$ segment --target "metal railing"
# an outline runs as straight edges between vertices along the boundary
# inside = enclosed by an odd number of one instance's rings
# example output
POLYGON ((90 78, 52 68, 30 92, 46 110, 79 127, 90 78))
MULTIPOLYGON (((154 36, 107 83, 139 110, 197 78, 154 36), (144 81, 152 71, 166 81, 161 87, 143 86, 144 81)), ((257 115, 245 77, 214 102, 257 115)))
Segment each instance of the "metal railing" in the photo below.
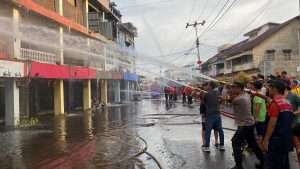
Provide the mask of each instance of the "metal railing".
POLYGON ((224 74, 228 74, 233 72, 232 69, 226 69, 224 72, 224 74))
POLYGON ((55 0, 32 0, 33 2, 42 6, 45 8, 50 10, 54 12, 56 11, 55 2, 55 0))
POLYGON ((239 71, 248 70, 254 68, 254 64, 252 63, 246 63, 244 64, 239 65, 235 65, 234 64, 233 69, 234 72, 239 71))
POLYGON ((7 55, 7 43, 2 41, 0 41, 0 54, 3 55, 7 55))
POLYGON ((48 63, 54 63, 52 64, 56 63, 57 59, 56 55, 54 54, 38 51, 37 51, 30 49, 21 48, 20 59, 24 60, 28 60, 41 62, 48 63))

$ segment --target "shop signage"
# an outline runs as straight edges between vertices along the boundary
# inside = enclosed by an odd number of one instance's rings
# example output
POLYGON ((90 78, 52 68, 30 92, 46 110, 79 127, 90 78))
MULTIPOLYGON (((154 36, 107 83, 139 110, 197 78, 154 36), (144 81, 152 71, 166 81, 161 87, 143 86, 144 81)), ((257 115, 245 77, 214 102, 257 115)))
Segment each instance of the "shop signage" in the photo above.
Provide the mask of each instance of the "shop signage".
POLYGON ((125 72, 124 75, 124 80, 132 81, 136 81, 139 80, 139 75, 133 73, 129 73, 125 72))
POLYGON ((16 77, 14 78, 24 77, 24 63, 9 61, 4 60, 0 60, 0 77, 16 77))

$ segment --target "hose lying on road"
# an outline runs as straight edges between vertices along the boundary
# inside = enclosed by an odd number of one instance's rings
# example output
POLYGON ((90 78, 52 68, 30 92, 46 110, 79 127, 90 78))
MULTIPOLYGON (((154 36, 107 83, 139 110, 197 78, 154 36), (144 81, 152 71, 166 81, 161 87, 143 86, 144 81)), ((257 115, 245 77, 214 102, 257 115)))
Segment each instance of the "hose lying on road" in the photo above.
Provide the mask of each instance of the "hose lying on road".
MULTIPOLYGON (((123 142, 128 145, 136 148, 140 150, 136 153, 132 155, 126 157, 122 159, 111 162, 98 164, 100 166, 104 166, 117 164, 131 159, 139 156, 145 153, 146 154, 152 158, 160 169, 162 169, 162 165, 159 162, 151 153, 147 152, 148 146, 147 142, 141 137, 136 135, 130 134, 125 132, 124 127, 126 126, 122 126, 124 132, 126 133, 123 133, 129 136, 134 137, 135 137, 143 141, 144 143, 144 147, 142 148, 139 147, 131 144, 126 141, 125 140, 114 137, 114 140, 119 140, 117 141, 123 142)), ((110 135, 108 136, 112 137, 114 136, 110 135)))
MULTIPOLYGON (((191 125, 198 124, 202 125, 202 123, 198 121, 196 121, 196 119, 202 117, 195 114, 151 114, 151 116, 156 116, 154 115, 161 116, 174 116, 168 118, 162 123, 165 125, 191 125), (197 116, 193 118, 193 122, 181 123, 166 123, 172 119, 180 117, 185 117, 188 116, 197 116)), ((234 119, 234 117, 232 113, 221 112, 221 114, 227 117, 234 119)), ((149 123, 149 125, 148 124, 148 123, 144 124, 140 124, 138 125, 142 127, 144 126, 149 127, 149 126, 153 126, 159 122, 155 122, 157 123, 149 123)), ((235 131, 237 130, 233 128, 223 127, 224 130, 235 131)), ((146 115, 144 116, 150 116, 150 114, 146 115)), ((157 119, 157 117, 154 118, 157 119)), ((147 119, 152 119, 150 118, 149 118, 147 119)), ((160 119, 165 119, 163 118, 162 118, 160 119)))

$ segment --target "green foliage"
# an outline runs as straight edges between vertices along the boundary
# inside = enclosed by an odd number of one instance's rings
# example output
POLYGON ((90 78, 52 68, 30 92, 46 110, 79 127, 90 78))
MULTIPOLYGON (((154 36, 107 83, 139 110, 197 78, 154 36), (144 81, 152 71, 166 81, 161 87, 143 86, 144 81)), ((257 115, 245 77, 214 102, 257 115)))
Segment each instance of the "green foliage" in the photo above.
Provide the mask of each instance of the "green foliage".
POLYGON ((217 80, 221 82, 232 83, 232 78, 230 77, 224 76, 220 78, 217 80))
POLYGON ((241 72, 239 73, 233 77, 233 82, 240 82, 247 83, 251 81, 251 77, 245 73, 243 72, 241 72))

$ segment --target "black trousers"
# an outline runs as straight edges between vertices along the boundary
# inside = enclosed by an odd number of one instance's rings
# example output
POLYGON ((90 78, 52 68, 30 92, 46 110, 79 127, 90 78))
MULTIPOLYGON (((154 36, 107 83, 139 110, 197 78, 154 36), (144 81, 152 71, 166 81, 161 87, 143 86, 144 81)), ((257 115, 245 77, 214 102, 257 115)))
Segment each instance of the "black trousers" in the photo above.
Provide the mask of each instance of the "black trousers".
POLYGON ((188 95, 188 104, 193 104, 193 97, 190 95, 188 95))
POLYGON ((246 140, 248 144, 249 147, 252 148, 253 151, 262 164, 264 164, 264 156, 262 151, 258 145, 258 144, 255 138, 254 131, 255 125, 251 126, 245 126, 241 127, 239 126, 232 139, 232 145, 234 153, 234 158, 236 165, 237 168, 242 168, 242 156, 241 149, 244 141, 246 140))
POLYGON ((290 169, 289 158, 289 153, 287 152, 282 152, 268 151, 265 155, 265 164, 264 168, 267 169, 290 169))
POLYGON ((185 103, 186 103, 186 94, 182 94, 182 102, 185 103))
POLYGON ((166 102, 168 99, 169 94, 165 94, 165 96, 166 102))
POLYGON ((170 101, 173 100, 173 94, 169 94, 169 99, 170 101))

